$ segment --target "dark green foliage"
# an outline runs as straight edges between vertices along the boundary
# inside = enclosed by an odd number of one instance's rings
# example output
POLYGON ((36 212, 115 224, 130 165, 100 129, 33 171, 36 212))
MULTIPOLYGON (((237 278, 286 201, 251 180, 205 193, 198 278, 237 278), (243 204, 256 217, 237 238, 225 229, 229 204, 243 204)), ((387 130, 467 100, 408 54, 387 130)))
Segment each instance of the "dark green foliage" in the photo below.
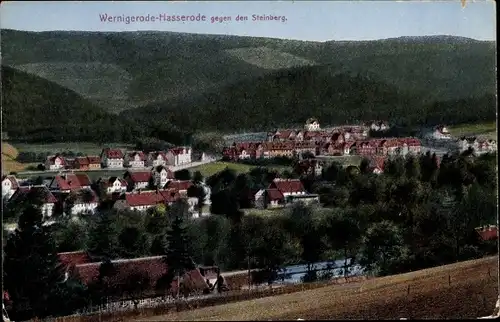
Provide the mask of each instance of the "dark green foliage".
POLYGON ((97 216, 99 216, 95 223, 93 223, 91 230, 89 234, 88 249, 91 254, 104 258, 109 258, 113 259, 117 257, 119 253, 118 236, 118 232, 112 212, 98 214, 97 216))

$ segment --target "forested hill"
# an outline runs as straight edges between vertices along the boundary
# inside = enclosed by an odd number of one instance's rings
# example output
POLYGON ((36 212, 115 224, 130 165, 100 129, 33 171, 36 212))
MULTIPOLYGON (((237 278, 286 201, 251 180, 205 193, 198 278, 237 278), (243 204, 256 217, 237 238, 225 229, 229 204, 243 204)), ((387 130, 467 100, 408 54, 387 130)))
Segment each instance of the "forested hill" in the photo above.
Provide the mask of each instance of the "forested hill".
POLYGON ((134 130, 135 126, 132 123, 117 116, 109 114, 86 100, 74 92, 42 78, 19 71, 2 65, 2 119, 3 131, 8 132, 11 138, 30 141, 91 141, 116 142, 128 138, 132 139, 134 135, 140 135, 134 130))
POLYGON ((358 73, 425 97, 430 101, 477 97, 495 92, 495 43, 451 36, 407 37, 372 41, 338 41, 318 42, 252 37, 180 33, 157 31, 121 32, 89 32, 67 31, 33 32, 10 30, 1 30, 2 64, 45 78, 70 89, 107 111, 115 112, 159 102, 221 90, 229 85, 267 75, 281 69, 309 66, 336 66, 335 72, 346 73, 358 73))
POLYGON ((384 119, 402 125, 436 124, 441 122, 452 123, 470 122, 476 120, 495 120, 495 95, 484 95, 479 97, 460 100, 429 102, 424 98, 372 78, 351 73, 337 73, 338 65, 302 67, 278 71, 271 74, 225 87, 216 92, 201 94, 190 99, 165 102, 142 107, 129 111, 123 112, 123 116, 131 117, 145 124, 154 124, 167 127, 174 124, 182 131, 216 130, 223 131, 253 130, 258 131, 271 128, 301 124, 310 116, 317 116, 323 124, 341 124, 376 119, 384 119))

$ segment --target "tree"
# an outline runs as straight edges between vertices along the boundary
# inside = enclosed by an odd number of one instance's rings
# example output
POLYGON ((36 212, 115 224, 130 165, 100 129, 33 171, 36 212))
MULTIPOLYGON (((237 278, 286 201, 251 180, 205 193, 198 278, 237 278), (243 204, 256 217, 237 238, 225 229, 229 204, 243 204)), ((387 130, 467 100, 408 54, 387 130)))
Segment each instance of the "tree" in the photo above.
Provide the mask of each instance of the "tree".
POLYGON ((195 184, 201 184, 204 180, 204 178, 200 171, 196 171, 193 173, 192 180, 195 184))
POLYGON ((18 228, 9 236, 4 249, 4 288, 10 295, 13 305, 13 318, 25 320, 34 317, 42 317, 67 313, 77 309, 79 305, 83 305, 84 300, 76 296, 82 294, 83 286, 78 283, 66 283, 64 268, 58 259, 56 245, 48 229, 42 225, 42 214, 39 206, 33 205, 24 209, 19 219, 18 228), (74 297, 66 297, 70 293, 74 293, 74 297))
POLYGON ((176 171, 174 174, 176 180, 191 180, 191 172, 187 169, 181 169, 183 170, 176 171))
POLYGON ((130 275, 126 281, 125 285, 122 286, 122 291, 130 296, 134 304, 136 310, 140 301, 140 300, 144 298, 145 293, 150 289, 150 279, 149 275, 145 272, 135 272, 130 275))
POLYGON ((119 253, 117 237, 118 235, 117 228, 113 219, 114 214, 109 212, 105 213, 96 214, 96 222, 92 223, 89 235, 88 249, 91 254, 105 258, 116 258, 119 253))
POLYGON ((166 238, 167 242, 164 260, 167 266, 166 279, 166 287, 170 289, 170 287, 175 275, 177 279, 177 297, 179 296, 180 288, 180 278, 187 272, 195 268, 190 252, 191 248, 187 230, 182 217, 183 216, 177 215, 174 220, 166 238))
POLYGON ((118 241, 120 246, 120 252, 122 257, 129 258, 133 258, 140 257, 146 255, 147 239, 146 234, 137 227, 129 226, 122 229, 118 236, 118 241))
POLYGON ((81 250, 86 249, 88 239, 87 230, 88 229, 86 225, 80 221, 68 221, 66 224, 55 232, 55 238, 57 246, 58 252, 68 252, 81 250))

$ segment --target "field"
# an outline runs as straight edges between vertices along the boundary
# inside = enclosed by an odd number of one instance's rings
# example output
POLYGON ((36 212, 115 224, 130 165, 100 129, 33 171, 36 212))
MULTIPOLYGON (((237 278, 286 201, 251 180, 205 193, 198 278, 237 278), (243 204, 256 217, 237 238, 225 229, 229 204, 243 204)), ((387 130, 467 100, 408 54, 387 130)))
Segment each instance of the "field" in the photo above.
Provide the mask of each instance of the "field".
POLYGON ((362 160, 362 157, 357 155, 347 155, 343 156, 317 156, 316 158, 319 160, 323 161, 327 164, 332 162, 336 162, 346 166, 354 165, 359 166, 362 160))
POLYGON ((11 172, 15 172, 22 171, 29 166, 36 165, 36 163, 20 163, 15 160, 20 152, 17 149, 8 143, 2 141, 2 174, 7 174, 11 172))
POLYGON ((464 136, 473 135, 490 139, 496 140, 496 135, 497 127, 495 122, 487 122, 489 123, 467 124, 454 126, 450 126, 449 129, 450 133, 455 137, 459 137, 464 136))
POLYGON ((374 279, 351 284, 328 286, 312 290, 227 304, 147 318, 147 321, 174 320, 294 320, 301 318, 306 320, 319 319, 392 319, 407 318, 412 319, 473 318, 491 314, 498 296, 497 285, 498 257, 490 257, 410 273, 374 279))
POLYGON ((133 148, 132 146, 124 144, 118 143, 108 143, 101 145, 95 143, 85 142, 62 142, 61 143, 37 144, 13 143, 19 152, 25 152, 44 153, 48 152, 55 153, 61 153, 67 151, 71 151, 75 153, 79 152, 88 155, 99 155, 104 147, 127 148, 133 148))
MULTIPOLYGON (((115 170, 105 169, 101 169, 103 170, 87 171, 72 171, 75 173, 84 173, 88 175, 91 180, 96 180, 100 178, 101 177, 109 177, 114 176, 123 177, 123 176, 126 171, 125 169, 115 170)), ((15 177, 22 178, 31 178, 39 176, 46 177, 44 176, 51 177, 52 177, 57 173, 53 172, 48 173, 44 172, 40 172, 39 174, 32 172, 34 173, 18 173, 15 177)))
MULTIPOLYGON (((246 173, 257 166, 243 164, 239 163, 223 162, 214 162, 189 169, 193 172, 200 171, 204 177, 208 177, 213 175, 225 169, 226 167, 233 170, 237 173, 246 173)), ((269 166, 268 168, 279 170, 283 170, 288 167, 282 166, 269 166)))

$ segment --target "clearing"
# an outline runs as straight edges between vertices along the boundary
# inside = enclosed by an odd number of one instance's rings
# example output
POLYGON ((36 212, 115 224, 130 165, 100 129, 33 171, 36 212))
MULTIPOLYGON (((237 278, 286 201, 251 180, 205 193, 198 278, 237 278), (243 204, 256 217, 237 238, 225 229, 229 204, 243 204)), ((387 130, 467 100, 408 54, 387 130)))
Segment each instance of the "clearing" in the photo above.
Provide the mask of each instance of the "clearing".
POLYGON ((327 286, 318 289, 215 306, 147 318, 148 321, 173 320, 227 320, 294 320, 301 318, 306 320, 321 319, 394 319, 405 318, 414 319, 473 318, 492 314, 498 296, 497 287, 498 257, 490 257, 469 261, 403 274, 379 278, 351 284, 327 286))
POLYGON ((6 142, 2 142, 2 174, 7 174, 11 172, 16 172, 23 171, 26 167, 31 166, 36 166, 36 163, 21 163, 16 161, 19 151, 14 147, 10 144, 6 142))
MULTIPOLYGON (((237 174, 241 173, 245 173, 249 172, 252 168, 259 167, 257 166, 244 164, 240 163, 224 162, 214 162, 206 164, 200 166, 191 168, 191 172, 200 171, 204 177, 208 177, 213 175, 227 168, 234 170, 237 174)), ((273 166, 265 166, 265 167, 276 170, 281 171, 290 168, 285 166, 271 165, 273 166)))
POLYGON ((496 135, 497 127, 495 122, 486 122, 485 123, 469 124, 465 124, 448 127, 450 132, 454 137, 469 136, 474 136, 483 137, 489 139, 496 140, 496 135))

